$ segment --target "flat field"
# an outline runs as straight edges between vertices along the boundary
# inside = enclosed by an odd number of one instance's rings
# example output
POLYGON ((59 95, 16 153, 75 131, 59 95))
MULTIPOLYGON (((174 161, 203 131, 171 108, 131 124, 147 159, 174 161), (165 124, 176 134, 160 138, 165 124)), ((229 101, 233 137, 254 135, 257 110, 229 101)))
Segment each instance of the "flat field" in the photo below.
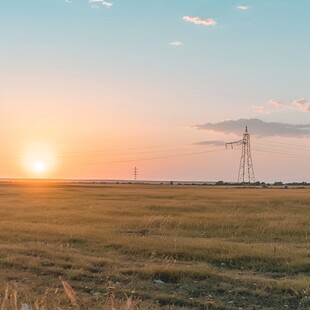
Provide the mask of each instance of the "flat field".
POLYGON ((20 309, 21 303, 26 303, 35 309, 132 309, 310 309, 310 189, 254 189, 196 186, 144 185, 83 185, 40 183, 0 184, 0 304, 4 300, 2 309, 20 309), (65 292, 61 279, 70 284, 74 290, 65 292), (76 297, 78 306, 73 304, 76 297))

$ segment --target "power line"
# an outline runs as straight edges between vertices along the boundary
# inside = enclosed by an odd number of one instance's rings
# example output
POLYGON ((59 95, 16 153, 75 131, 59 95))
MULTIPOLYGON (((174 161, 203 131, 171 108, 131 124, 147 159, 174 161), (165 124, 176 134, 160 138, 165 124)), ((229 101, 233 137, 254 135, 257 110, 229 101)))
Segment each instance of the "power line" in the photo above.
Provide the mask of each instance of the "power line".
MULTIPOLYGON (((155 148, 158 146, 150 147, 124 148, 119 150, 149 149, 151 150, 132 152, 121 152, 116 149, 112 150, 91 151, 79 152, 62 152, 63 155, 54 155, 50 157, 57 158, 66 158, 85 157, 89 158, 90 157, 102 157, 120 155, 120 156, 125 155, 129 155, 161 153, 174 152, 190 151, 194 148, 207 148, 215 146, 209 146, 190 144, 178 144, 177 146, 186 145, 186 148, 173 148, 173 145, 167 146, 162 146, 162 148, 167 148, 169 149, 155 150, 150 149, 155 148), (94 153, 88 156, 87 153, 94 153)), ((0 159, 19 159, 26 157, 21 155, 20 156, 12 155, 13 156, 7 155, 9 156, 0 156, 0 159)))
MULTIPOLYGON (((79 154, 100 153, 105 154, 110 153, 114 153, 112 154, 119 153, 124 151, 139 150, 145 150, 150 149, 150 150, 145 152, 152 152, 151 150, 153 149, 159 149, 172 148, 182 146, 200 146, 190 143, 181 143, 183 144, 165 145, 143 146, 135 147, 122 148, 114 149, 94 150, 88 150, 81 152, 82 151, 72 152, 62 152, 62 154, 79 154)), ((161 150, 157 150, 158 152, 161 150)), ((139 153, 141 152, 136 152, 139 153)))
MULTIPOLYGON (((104 161, 96 163, 92 161, 92 162, 87 163, 83 163, 83 165, 105 164, 116 163, 127 163, 132 162, 147 161, 164 159, 173 158, 183 157, 192 156, 209 153, 224 151, 223 149, 216 149, 214 150, 210 150, 198 152, 194 152, 181 154, 164 156, 152 157, 142 158, 128 159, 122 160, 104 161)), ((78 165, 82 165, 80 162, 79 164, 75 164, 78 165)))
POLYGON ((310 150, 310 144, 309 146, 307 145, 303 145, 288 143, 276 141, 272 142, 268 141, 263 141, 257 140, 256 139, 255 144, 265 144, 274 146, 279 145, 283 145, 283 147, 288 146, 293 146, 295 148, 299 148, 303 149, 310 150))
MULTIPOLYGON (((102 151, 99 153, 98 151, 98 154, 89 155, 86 157, 102 157, 118 155, 127 155, 146 154, 160 153, 175 152, 189 151, 193 148, 191 148, 187 147, 189 148, 174 149, 154 150, 145 151, 131 152, 118 152, 114 151, 112 154, 112 152, 102 151)), ((69 155, 67 155, 55 156, 59 158, 64 158, 81 157, 86 156, 82 154, 78 155, 72 156, 69 155)))
POLYGON ((304 145, 305 146, 299 145, 289 144, 276 142, 272 143, 273 142, 255 141, 255 144, 265 146, 271 148, 282 149, 287 150, 288 146, 291 147, 293 147, 295 151, 310 151, 310 146, 304 145))
POLYGON ((260 153, 269 154, 279 157, 286 158, 300 159, 304 159, 308 160, 310 159, 310 155, 305 154, 291 153, 283 152, 279 151, 275 151, 258 148, 253 148, 253 151, 256 152, 260 153))

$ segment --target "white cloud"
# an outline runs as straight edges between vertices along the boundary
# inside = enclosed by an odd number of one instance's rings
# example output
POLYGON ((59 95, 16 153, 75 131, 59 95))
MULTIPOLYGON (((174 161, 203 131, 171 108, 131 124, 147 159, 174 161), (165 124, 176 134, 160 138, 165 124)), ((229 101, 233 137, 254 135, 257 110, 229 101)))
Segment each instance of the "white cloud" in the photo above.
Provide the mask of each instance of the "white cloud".
POLYGON ((265 114, 269 114, 274 112, 286 110, 287 109, 287 105, 283 104, 283 103, 276 99, 270 99, 266 104, 258 106, 255 105, 253 106, 252 107, 255 112, 265 114))
POLYGON ((250 7, 246 6, 241 5, 237 7, 237 9, 242 10, 248 10, 249 8, 250 7))
POLYGON ((72 2, 72 0, 65 0, 65 2, 71 4, 72 2))
POLYGON ((301 112, 310 112, 310 101, 305 100, 307 99, 301 98, 299 99, 298 99, 292 102, 291 105, 297 110, 301 112))
POLYGON ((268 114, 281 111, 294 110, 300 112, 307 113, 305 112, 310 112, 310 102, 303 98, 299 98, 301 99, 297 99, 292 102, 287 104, 275 99, 272 99, 263 105, 258 106, 256 105, 252 106, 252 108, 255 112, 263 114, 268 114))
POLYGON ((112 6, 114 4, 112 3, 107 1, 101 0, 89 0, 89 2, 93 8, 99 8, 99 4, 100 5, 104 6, 108 8, 112 6))
POLYGON ((102 0, 102 4, 107 7, 111 7, 113 4, 111 2, 103 1, 102 0))
POLYGON ((169 44, 169 45, 179 47, 179 46, 183 46, 185 44, 183 42, 179 41, 174 41, 170 43, 169 44))
POLYGON ((189 16, 184 16, 183 19, 184 21, 193 23, 197 25, 211 26, 215 26, 217 23, 214 19, 210 18, 204 18, 189 16))

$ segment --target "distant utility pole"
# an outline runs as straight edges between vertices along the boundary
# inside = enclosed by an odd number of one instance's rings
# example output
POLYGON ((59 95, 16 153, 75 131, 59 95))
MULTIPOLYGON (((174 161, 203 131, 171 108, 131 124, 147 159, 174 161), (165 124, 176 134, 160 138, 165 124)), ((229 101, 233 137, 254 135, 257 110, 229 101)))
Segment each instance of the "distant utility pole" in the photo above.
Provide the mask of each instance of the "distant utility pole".
POLYGON ((245 133, 243 135, 243 139, 225 144, 227 150, 228 147, 233 148, 234 145, 242 145, 242 150, 239 169, 238 178, 238 183, 242 183, 244 187, 246 185, 251 185, 251 183, 255 183, 254 170, 252 160, 250 144, 250 135, 248 132, 247 126, 245 129, 245 133))
POLYGON ((137 167, 134 167, 133 172, 134 176, 134 180, 137 180, 137 178, 139 171, 137 167))

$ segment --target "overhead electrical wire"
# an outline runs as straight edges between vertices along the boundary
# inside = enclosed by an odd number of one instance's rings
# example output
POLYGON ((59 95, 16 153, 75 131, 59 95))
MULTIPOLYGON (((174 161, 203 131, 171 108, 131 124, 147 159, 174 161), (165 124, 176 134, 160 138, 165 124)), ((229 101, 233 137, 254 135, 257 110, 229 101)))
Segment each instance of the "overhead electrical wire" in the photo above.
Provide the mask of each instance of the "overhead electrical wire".
MULTIPOLYGON (((92 156, 96 156, 119 155, 128 155, 143 154, 152 153, 171 152, 191 150, 192 148, 213 147, 217 147, 212 145, 208 146, 191 143, 181 143, 183 144, 167 145, 162 145, 142 147, 134 147, 115 149, 91 150, 72 152, 61 152, 61 155, 55 155, 51 157, 55 157, 59 158, 66 157, 72 157, 70 158, 77 157, 88 156, 88 157, 92 156), (145 149, 150 149, 145 151, 129 152, 122 152, 124 151, 139 150, 143 150, 145 149), (182 148, 174 149, 179 146, 187 146, 186 148, 182 148), (163 148, 160 150, 157 148, 163 148), (150 150, 152 149, 158 149, 156 150, 150 150)), ((17 156, 15 155, 9 156, 0 156, 0 159, 15 158, 23 158, 26 156, 21 155, 17 156)))
POLYGON ((287 143, 275 142, 259 141, 255 141, 255 145, 265 145, 272 148, 272 147, 279 148, 283 148, 287 149, 288 146, 292 147, 296 150, 299 149, 301 150, 310 151, 310 145, 299 145, 287 143))
MULTIPOLYGON (((181 143, 183 144, 147 146, 114 149, 81 151, 79 152, 64 152, 60 155, 52 156, 58 158, 69 159, 85 157, 87 161, 91 158, 95 157, 99 158, 104 157, 138 156, 144 154, 159 154, 158 156, 144 157, 131 158, 97 161, 92 160, 89 162, 80 162, 75 165, 88 165, 116 163, 136 162, 183 157, 192 156, 209 153, 217 152, 225 150, 224 146, 212 145, 204 145, 192 143, 181 143), (207 150, 193 152, 193 149, 202 148, 207 150), (177 148, 175 147, 187 146, 183 148, 177 148), (172 154, 164 155, 171 152, 172 154)), ((259 141, 255 141, 255 145, 259 147, 253 147, 252 151, 274 157, 301 159, 310 160, 310 146, 279 142, 259 141), (287 146, 292 146, 295 150, 287 150, 287 146)), ((24 158, 24 156, 5 156, 0 158, 1 161, 11 159, 24 158)), ((66 163, 71 165, 76 163, 66 163)))
MULTIPOLYGON (((92 150, 81 151, 81 150, 74 152, 76 151, 66 152, 62 152, 62 154, 77 154, 102 153, 106 154, 107 153, 119 153, 119 152, 135 150, 156 149, 173 148, 183 146, 202 146, 200 145, 199 145, 191 143, 184 143, 180 144, 161 145, 147 146, 133 147, 114 149, 92 150)), ((160 151, 159 149, 158 152, 160 151)))
MULTIPOLYGON (((114 152, 104 151, 98 151, 98 153, 96 154, 88 155, 88 157, 101 157, 105 156, 124 155, 133 155, 140 154, 159 153, 176 152, 191 151, 194 146, 190 147, 177 149, 173 149, 153 150, 146 151, 130 152, 120 152, 112 151, 114 152)), ((70 157, 70 158, 75 157, 79 157, 86 156, 83 154, 78 154, 76 155, 59 155, 55 157, 59 158, 63 158, 70 157)), ((197 144, 196 148, 198 146, 197 144)))
POLYGON ((301 159, 310 160, 310 154, 291 153, 289 152, 274 151, 266 149, 260 148, 252 148, 253 152, 263 153, 266 154, 270 155, 284 158, 288 158, 301 159))
POLYGON ((221 151, 225 151, 224 147, 220 149, 217 149, 204 151, 187 153, 181 154, 172 155, 153 157, 139 158, 129 159, 119 160, 103 161, 99 163, 90 162, 88 163, 79 163, 75 165, 87 165, 102 164, 121 163, 132 162, 147 161, 154 160, 165 159, 174 158, 191 156, 209 153, 217 152, 221 151))

